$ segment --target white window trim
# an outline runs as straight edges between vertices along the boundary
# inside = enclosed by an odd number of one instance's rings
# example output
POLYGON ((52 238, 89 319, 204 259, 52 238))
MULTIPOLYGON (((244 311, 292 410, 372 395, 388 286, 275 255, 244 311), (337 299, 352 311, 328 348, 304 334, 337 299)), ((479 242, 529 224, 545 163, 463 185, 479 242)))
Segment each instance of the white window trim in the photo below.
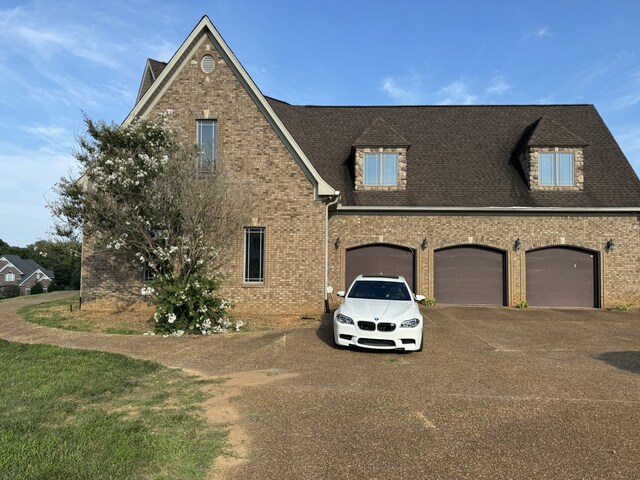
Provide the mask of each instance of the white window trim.
POLYGON ((362 165, 363 177, 363 186, 368 187, 373 187, 377 186, 382 187, 389 187, 398 186, 398 172, 399 156, 397 152, 365 152, 363 155, 362 165), (393 155, 395 159, 396 168, 395 183, 383 183, 383 155, 393 155), (366 158, 371 155, 377 157, 378 183, 367 183, 366 178, 366 158))
POLYGON ((243 228, 243 283, 250 285, 261 285, 265 283, 266 257, 266 227, 262 226, 249 226, 243 228), (247 272, 248 274, 248 263, 247 238, 251 230, 262 230, 262 239, 261 264, 261 279, 257 280, 253 279, 248 279, 247 272))
POLYGON ((544 151, 538 152, 538 186, 545 187, 571 187, 575 186, 575 154, 572 152, 564 151, 556 147, 554 151, 544 151), (559 184, 559 169, 558 154, 563 154, 570 155, 572 164, 571 173, 571 183, 567 183, 559 184), (541 155, 545 155, 545 154, 553 156, 554 179, 553 183, 542 183, 541 160, 541 155))
POLYGON ((217 160, 217 142, 218 144, 217 135, 218 125, 216 119, 196 119, 196 143, 201 151, 197 161, 198 173, 211 173, 215 168, 217 160), (210 123, 213 127, 212 152, 212 159, 210 169, 202 167, 202 154, 203 152, 201 146, 201 125, 206 123, 210 123))
POLYGON ((11 272, 9 272, 5 274, 5 282, 11 282, 16 281, 16 277, 15 273, 11 272), (10 279, 7 277, 11 276, 12 278, 10 279))

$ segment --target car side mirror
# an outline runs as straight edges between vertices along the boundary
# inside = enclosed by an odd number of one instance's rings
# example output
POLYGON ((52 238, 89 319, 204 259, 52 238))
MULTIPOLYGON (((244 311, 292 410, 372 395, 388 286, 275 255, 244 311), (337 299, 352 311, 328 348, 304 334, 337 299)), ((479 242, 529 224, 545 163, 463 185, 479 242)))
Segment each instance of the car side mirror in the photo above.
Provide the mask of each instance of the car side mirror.
POLYGON ((337 295, 339 297, 345 297, 345 291, 341 291, 343 290, 339 291, 338 290, 337 295))
POLYGON ((425 300, 426 297, 423 295, 414 295, 415 301, 420 302, 424 300, 425 300))

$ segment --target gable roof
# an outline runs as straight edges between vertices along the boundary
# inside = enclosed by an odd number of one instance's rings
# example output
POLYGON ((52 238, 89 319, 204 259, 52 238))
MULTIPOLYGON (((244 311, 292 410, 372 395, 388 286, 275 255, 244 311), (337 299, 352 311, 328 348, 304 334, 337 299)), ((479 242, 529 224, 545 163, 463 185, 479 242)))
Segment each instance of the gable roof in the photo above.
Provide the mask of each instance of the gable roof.
POLYGON ((629 209, 640 212, 640 182, 593 105, 415 106, 295 106, 269 97, 272 108, 283 121, 323 178, 341 192, 341 204, 346 207, 474 209, 478 208, 587 209, 629 209), (355 191, 352 144, 379 117, 399 131, 411 146, 407 153, 407 187, 401 191, 355 191), (532 130, 527 142, 560 141, 589 146, 584 147, 584 191, 530 191, 518 159, 514 154, 529 126, 532 130), (565 130, 555 131, 554 125, 562 126, 565 130))
POLYGON ((376 117, 369 126, 367 126, 360 136, 354 141, 353 146, 358 147, 392 147, 409 146, 409 142, 393 127, 381 117, 376 117))
POLYGON ((0 257, 5 259, 16 268, 18 269, 23 276, 24 280, 23 281, 38 271, 40 271, 45 275, 51 279, 55 278, 54 277, 54 272, 51 270, 47 270, 42 267, 36 262, 30 259, 23 259, 16 255, 10 254, 0 256, 0 257))
MULTIPOLYGON (((207 16, 203 16, 199 22, 147 90, 141 95, 136 104, 122 124, 128 124, 136 117, 145 114, 155 103, 172 81, 188 59, 189 54, 207 37, 213 44, 264 116, 316 189, 317 195, 335 195, 335 191, 318 173, 315 167, 309 160, 294 138, 275 113, 273 109, 207 16)), ((150 72, 152 67, 148 61, 147 65, 150 72)))
POLYGON ((530 147, 586 147, 588 143, 565 127, 559 124, 551 118, 543 116, 531 125, 528 134, 528 138, 526 145, 530 147))
POLYGON ((162 73, 167 64, 164 62, 159 61, 149 58, 146 63, 144 71, 139 88, 137 97, 135 98, 137 103, 149 89, 155 81, 158 76, 162 73))

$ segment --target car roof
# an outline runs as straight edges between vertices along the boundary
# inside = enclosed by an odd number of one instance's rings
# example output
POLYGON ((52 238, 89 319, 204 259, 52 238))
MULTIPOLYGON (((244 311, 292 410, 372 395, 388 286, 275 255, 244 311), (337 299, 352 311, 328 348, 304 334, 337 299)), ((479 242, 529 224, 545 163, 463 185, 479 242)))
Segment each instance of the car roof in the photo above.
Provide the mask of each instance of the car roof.
POLYGON ((392 281, 405 282, 404 277, 396 275, 384 274, 362 274, 357 276, 355 280, 363 280, 367 281, 378 280, 382 279, 392 281))

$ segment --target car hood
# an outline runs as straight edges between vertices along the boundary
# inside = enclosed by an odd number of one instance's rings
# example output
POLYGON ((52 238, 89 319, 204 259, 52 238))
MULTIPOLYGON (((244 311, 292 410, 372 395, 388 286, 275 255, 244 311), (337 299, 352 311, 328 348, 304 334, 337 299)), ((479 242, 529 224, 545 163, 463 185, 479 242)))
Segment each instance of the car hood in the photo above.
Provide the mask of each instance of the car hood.
POLYGON ((372 319, 377 318, 381 320, 404 320, 417 317, 419 313, 415 303, 413 301, 354 299, 346 299, 340 307, 339 312, 354 319, 372 319))

